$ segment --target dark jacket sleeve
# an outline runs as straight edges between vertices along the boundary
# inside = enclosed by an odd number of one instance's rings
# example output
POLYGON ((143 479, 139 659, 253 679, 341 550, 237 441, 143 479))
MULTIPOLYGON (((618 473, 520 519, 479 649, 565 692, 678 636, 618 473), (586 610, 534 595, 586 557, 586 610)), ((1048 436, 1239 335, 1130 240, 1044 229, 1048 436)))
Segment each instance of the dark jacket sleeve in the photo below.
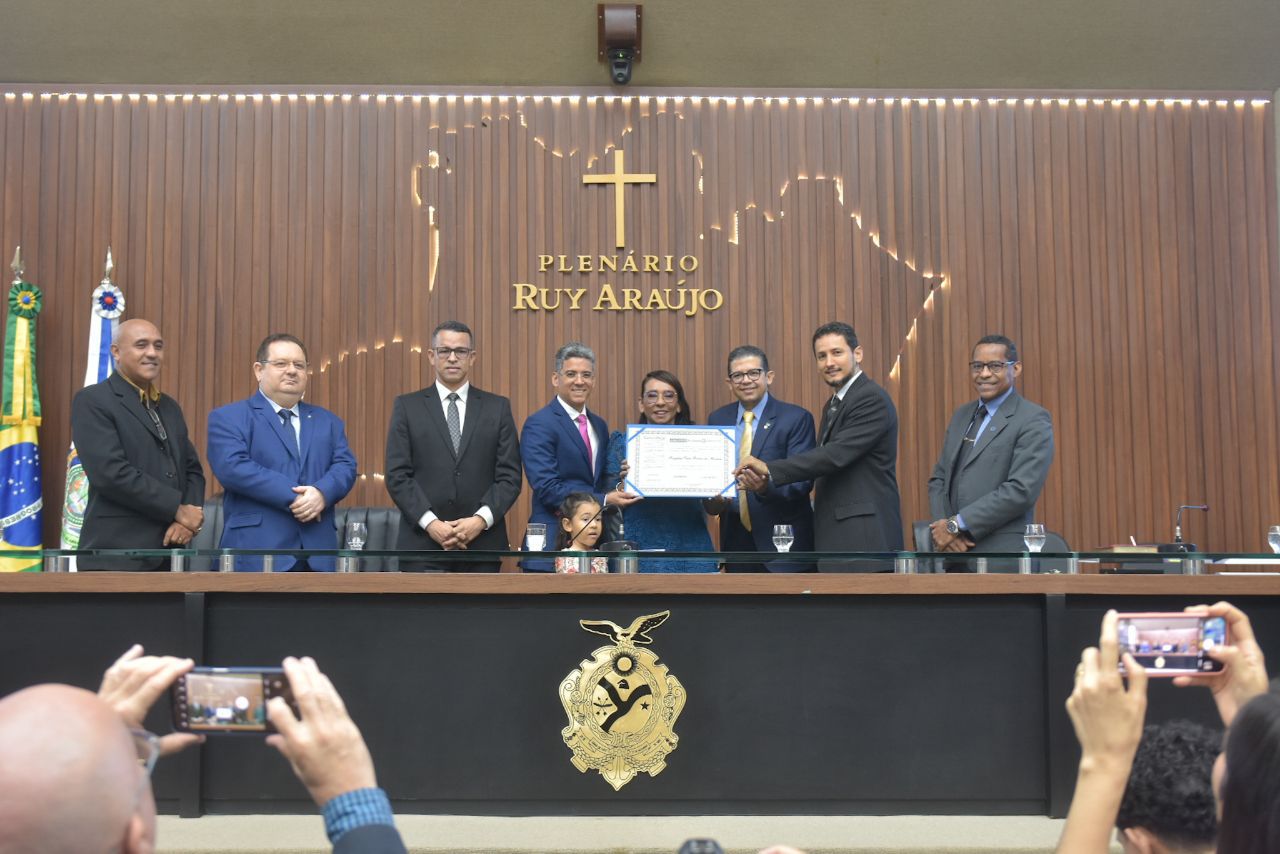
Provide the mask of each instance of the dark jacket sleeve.
MULTIPOLYGON (((386 445, 385 487, 393 501, 405 516, 416 526, 419 519, 432 509, 430 501, 415 478, 415 470, 413 465, 409 418, 406 408, 406 398, 400 397, 394 401, 386 445)), ((492 508, 497 518, 497 509, 492 508)))
POLYGON ((849 403, 851 410, 834 429, 824 444, 797 456, 793 456, 768 464, 774 484, 786 484, 801 480, 810 480, 830 475, 851 465, 875 447, 892 424, 885 396, 878 394, 864 394, 849 403))
POLYGON ((499 418, 497 443, 493 481, 482 497, 481 505, 489 507, 496 521, 504 517, 519 496, 523 485, 523 470, 519 439, 508 399, 499 397, 503 409, 499 418))
POLYGON ((333 854, 407 854, 406 848, 396 828, 382 824, 373 824, 355 828, 343 834, 333 846, 333 854))

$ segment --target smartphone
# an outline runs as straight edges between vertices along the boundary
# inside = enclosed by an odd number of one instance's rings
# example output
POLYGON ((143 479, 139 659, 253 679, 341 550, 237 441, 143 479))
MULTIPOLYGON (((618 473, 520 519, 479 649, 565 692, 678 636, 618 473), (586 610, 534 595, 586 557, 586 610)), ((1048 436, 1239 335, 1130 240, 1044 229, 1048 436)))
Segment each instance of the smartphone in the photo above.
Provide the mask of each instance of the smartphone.
MULTIPOLYGON (((1209 674, 1221 672, 1224 668, 1223 664, 1208 656, 1208 650, 1229 643, 1225 618, 1173 612, 1169 613, 1123 613, 1118 615, 1119 652, 1129 652, 1147 671, 1150 676, 1171 676, 1194 674, 1209 674)), ((1120 667, 1122 674, 1125 669, 1121 660, 1120 667)))
POLYGON ((197 667, 179 679, 172 688, 172 711, 174 727, 179 732, 206 733, 266 733, 276 731, 266 716, 266 704, 273 697, 282 697, 298 713, 288 680, 281 668, 197 667))

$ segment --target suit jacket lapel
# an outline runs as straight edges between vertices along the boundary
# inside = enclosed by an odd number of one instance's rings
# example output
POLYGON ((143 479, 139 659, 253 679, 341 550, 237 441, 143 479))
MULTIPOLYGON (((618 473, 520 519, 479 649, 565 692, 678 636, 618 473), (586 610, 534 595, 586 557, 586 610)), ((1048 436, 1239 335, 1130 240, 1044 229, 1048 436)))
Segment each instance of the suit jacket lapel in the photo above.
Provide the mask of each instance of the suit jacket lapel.
POLYGON ((850 387, 843 397, 837 400, 834 409, 829 403, 824 410, 818 445, 824 445, 833 427, 849 400, 856 394, 860 393, 867 375, 863 372, 850 387))
POLYGON ((454 451, 442 405, 436 386, 432 384, 423 393, 424 402, 427 412, 427 420, 438 433, 444 445, 450 454, 457 458, 458 454, 454 451))
POLYGON ((277 437, 290 456, 301 462, 298 444, 291 427, 287 432, 282 420, 264 396, 259 392, 249 399, 249 405, 256 410, 258 416, 266 422, 268 426, 277 437))
POLYGON ((299 421, 298 443, 300 448, 300 463, 305 466, 313 441, 314 426, 312 407, 308 404, 300 402, 298 405, 299 421))
POLYGON ((583 441, 576 420, 568 414, 558 398, 552 401, 553 410, 557 416, 557 422, 561 425, 562 429, 572 440, 583 455, 583 459, 594 478, 594 468, 591 464, 590 450, 583 441))
POLYGON ((751 450, 751 455, 759 458, 771 427, 776 417, 776 407, 774 403, 774 399, 771 395, 760 417, 753 426, 753 432, 751 450))
MULTIPOLYGON (((158 441, 161 437, 159 431, 151 417, 142 403, 137 389, 117 373, 112 374, 110 378, 113 390, 120 398, 121 405, 144 426, 145 430, 154 436, 158 441)), ((158 413, 158 400, 156 404, 158 413)))
POLYGON ((991 418, 991 423, 984 429, 975 446, 972 453, 966 458, 963 468, 968 468, 973 462, 1005 427, 1010 419, 1015 415, 1017 408, 1017 394, 1011 394, 991 418))
POLYGON ((462 458, 465 454, 471 440, 483 415, 484 407, 484 393, 471 386, 469 390, 466 405, 466 414, 463 422, 457 457, 462 458))

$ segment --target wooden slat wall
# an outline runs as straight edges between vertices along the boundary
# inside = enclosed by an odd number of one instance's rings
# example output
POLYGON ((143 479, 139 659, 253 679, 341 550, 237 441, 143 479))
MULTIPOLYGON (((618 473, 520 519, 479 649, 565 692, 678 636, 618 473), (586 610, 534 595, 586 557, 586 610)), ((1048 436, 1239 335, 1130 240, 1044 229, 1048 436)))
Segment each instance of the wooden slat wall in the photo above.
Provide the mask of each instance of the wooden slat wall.
MULTIPOLYGON (((893 391, 902 421, 899 474, 906 518, 926 518, 925 487, 949 413, 970 395, 964 363, 977 336, 999 330, 1018 341, 1025 364, 1021 390, 1054 412, 1058 452, 1039 516, 1077 547, 1168 536, 1174 506, 1204 501, 1213 511, 1186 521, 1191 537, 1215 549, 1260 550, 1267 525, 1280 522, 1277 420, 1277 238, 1273 107, 1269 100, 994 97, 737 98, 678 96, 389 95, 373 92, 332 95, 6 95, 0 102, 0 256, 22 243, 30 277, 47 293, 39 332, 48 543, 56 537, 70 397, 83 378, 89 299, 110 243, 131 316, 156 320, 170 342, 163 386, 181 401, 202 450, 208 410, 252 392, 252 352, 265 333, 285 330, 304 337, 317 368, 309 397, 343 416, 364 477, 348 501, 387 503, 380 477, 390 400, 432 377, 422 351, 434 323, 455 316, 475 328, 481 353, 474 380, 511 397, 518 421, 550 399, 550 357, 560 342, 581 337, 602 355, 594 407, 617 426, 633 417, 638 379, 663 366, 681 375, 698 417, 731 398, 722 380, 727 350, 750 341, 770 352, 777 396, 816 409, 827 394, 810 363, 808 335, 823 320, 848 319, 863 337, 868 371, 893 391), (625 149, 628 172, 657 172, 657 185, 627 188, 627 253, 698 257, 693 275, 538 274, 538 254, 613 254, 613 189, 581 185, 582 174, 612 171, 614 147, 625 149), (588 288, 587 307, 603 280, 620 287, 675 287, 677 279, 724 294, 724 307, 712 314, 512 311, 512 282, 588 288), (421 163, 423 205, 415 204, 411 174, 421 163)), ((525 498, 510 518, 518 532, 528 509, 525 498)))

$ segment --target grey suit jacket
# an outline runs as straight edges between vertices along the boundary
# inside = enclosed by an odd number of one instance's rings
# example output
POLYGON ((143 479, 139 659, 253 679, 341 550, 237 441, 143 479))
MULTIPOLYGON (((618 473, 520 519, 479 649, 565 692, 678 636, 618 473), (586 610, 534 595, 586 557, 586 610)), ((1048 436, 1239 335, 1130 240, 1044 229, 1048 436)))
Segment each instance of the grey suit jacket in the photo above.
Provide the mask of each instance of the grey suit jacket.
POLYGON ((1052 421, 1048 411, 1018 395, 1016 390, 998 409, 959 471, 955 472, 956 484, 955 507, 950 500, 954 464, 963 439, 977 406, 975 401, 967 402, 956 410, 947 429, 941 453, 928 484, 931 519, 942 519, 959 513, 976 544, 975 551, 1023 551, 1022 535, 1026 524, 1034 520, 1035 505, 1044 485, 1054 454, 1052 421))

